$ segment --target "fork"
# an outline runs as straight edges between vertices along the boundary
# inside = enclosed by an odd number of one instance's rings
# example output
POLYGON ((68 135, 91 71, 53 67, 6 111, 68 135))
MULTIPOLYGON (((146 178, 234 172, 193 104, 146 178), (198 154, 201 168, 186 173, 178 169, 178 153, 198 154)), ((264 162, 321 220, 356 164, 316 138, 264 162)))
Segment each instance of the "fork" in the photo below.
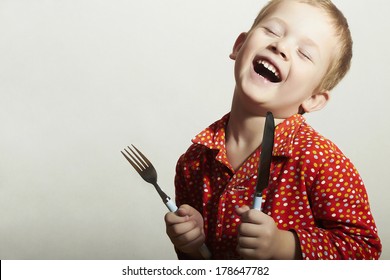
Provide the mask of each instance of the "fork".
POLYGON ((127 146, 128 150, 124 149, 125 153, 121 151, 122 154, 145 181, 153 185, 160 196, 163 202, 171 212, 175 212, 178 209, 174 202, 160 187, 157 182, 157 174, 156 170, 150 161, 132 144, 133 149, 129 146, 127 146))
MULTIPOLYGON (((132 144, 133 149, 129 146, 127 146, 128 150, 124 149, 125 153, 121 151, 122 155, 126 158, 133 167, 145 181, 153 185, 164 203, 171 212, 176 212, 178 208, 174 202, 160 187, 157 182, 157 171, 149 160, 132 144)), ((200 254, 206 259, 211 259, 211 254, 206 245, 202 243, 202 245, 199 249, 200 254)))

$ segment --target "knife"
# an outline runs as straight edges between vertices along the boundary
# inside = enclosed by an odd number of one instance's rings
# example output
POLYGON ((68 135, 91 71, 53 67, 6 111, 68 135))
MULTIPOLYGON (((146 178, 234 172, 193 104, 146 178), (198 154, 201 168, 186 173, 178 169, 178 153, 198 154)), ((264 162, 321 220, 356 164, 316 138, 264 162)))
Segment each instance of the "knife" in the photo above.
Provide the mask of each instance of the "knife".
POLYGON ((272 112, 267 112, 264 129, 263 136, 262 146, 259 165, 258 170, 258 178, 256 187, 256 191, 253 205, 253 209, 261 210, 262 198, 262 191, 267 187, 269 183, 270 169, 273 147, 274 141, 274 132, 275 128, 274 119, 272 112))

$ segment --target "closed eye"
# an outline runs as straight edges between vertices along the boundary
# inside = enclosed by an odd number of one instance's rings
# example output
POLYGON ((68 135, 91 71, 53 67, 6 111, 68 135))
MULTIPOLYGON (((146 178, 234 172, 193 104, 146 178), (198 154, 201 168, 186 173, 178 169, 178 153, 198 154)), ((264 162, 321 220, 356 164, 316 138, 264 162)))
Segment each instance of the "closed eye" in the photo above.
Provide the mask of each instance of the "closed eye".
POLYGON ((264 28, 266 32, 267 33, 273 35, 277 37, 280 37, 279 33, 276 31, 270 28, 266 27, 264 27, 264 28))
POLYGON ((311 61, 312 61, 312 57, 311 56, 307 51, 303 50, 298 50, 299 55, 306 59, 307 59, 311 61))

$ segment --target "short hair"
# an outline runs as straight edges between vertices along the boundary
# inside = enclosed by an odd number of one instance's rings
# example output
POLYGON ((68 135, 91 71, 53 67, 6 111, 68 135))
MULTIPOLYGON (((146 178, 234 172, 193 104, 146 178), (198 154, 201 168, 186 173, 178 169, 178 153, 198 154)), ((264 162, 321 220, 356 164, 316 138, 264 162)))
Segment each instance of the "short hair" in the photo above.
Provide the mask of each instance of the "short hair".
MULTIPOLYGON (((345 76, 350 69, 353 52, 352 50, 353 42, 347 19, 345 17, 341 11, 329 0, 293 0, 298 2, 308 4, 322 9, 330 16, 335 28, 335 35, 339 38, 338 49, 338 56, 333 59, 320 85, 321 90, 332 90, 345 76)), ((257 27, 262 20, 276 9, 279 4, 286 0, 270 0, 267 5, 264 6, 256 18, 250 30, 250 31, 257 27)))

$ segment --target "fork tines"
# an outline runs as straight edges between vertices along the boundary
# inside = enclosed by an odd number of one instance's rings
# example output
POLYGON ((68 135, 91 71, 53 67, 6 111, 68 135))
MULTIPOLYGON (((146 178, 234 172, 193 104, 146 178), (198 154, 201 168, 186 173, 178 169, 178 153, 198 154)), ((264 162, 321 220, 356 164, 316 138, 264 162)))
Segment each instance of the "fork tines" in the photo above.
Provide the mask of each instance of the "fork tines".
POLYGON ((125 153, 121 151, 123 155, 136 170, 137 172, 141 172, 147 168, 152 166, 151 162, 133 145, 130 145, 134 148, 133 149, 129 146, 127 146, 129 150, 124 149, 125 153))

